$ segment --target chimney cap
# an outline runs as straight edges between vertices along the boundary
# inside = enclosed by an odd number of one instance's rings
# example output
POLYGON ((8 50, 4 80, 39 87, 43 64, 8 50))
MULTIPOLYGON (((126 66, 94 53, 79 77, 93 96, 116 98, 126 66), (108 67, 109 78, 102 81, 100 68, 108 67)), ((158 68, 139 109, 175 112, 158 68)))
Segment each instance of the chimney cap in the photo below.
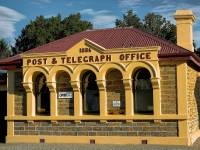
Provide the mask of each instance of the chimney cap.
POLYGON ((175 19, 192 19, 193 23, 196 19, 196 18, 193 13, 192 10, 176 10, 176 12, 174 16, 175 19))

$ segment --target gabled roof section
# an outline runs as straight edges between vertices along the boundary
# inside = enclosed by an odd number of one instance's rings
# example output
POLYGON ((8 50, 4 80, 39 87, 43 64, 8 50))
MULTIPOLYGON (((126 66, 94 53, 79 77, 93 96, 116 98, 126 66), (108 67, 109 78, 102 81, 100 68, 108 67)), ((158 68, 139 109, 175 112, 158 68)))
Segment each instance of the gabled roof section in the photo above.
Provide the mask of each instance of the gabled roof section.
MULTIPOLYGON (((81 55, 79 53, 79 51, 77 51, 77 48, 85 46, 87 46, 91 48, 97 52, 99 53, 103 53, 107 50, 105 48, 92 41, 88 39, 85 38, 81 40, 77 43, 68 49, 67 52, 77 53, 77 55, 81 55)), ((29 56, 29 53, 28 54, 29 56)))
POLYGON ((103 47, 92 41, 88 39, 83 39, 85 40, 85 44, 94 49, 100 52, 107 50, 103 47))

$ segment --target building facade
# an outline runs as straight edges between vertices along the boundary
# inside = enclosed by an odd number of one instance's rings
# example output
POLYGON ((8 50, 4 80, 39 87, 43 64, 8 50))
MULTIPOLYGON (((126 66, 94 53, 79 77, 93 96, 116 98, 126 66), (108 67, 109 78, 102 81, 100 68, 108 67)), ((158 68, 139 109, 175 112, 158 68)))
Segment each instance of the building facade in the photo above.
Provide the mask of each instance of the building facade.
POLYGON ((192 24, 195 19, 191 11, 185 10, 178 10, 175 15, 177 23, 177 42, 178 46, 139 30, 132 28, 128 28, 93 30, 85 31, 44 45, 15 56, 0 61, 0 65, 1 69, 7 70, 7 130, 6 143, 79 143, 116 144, 167 144, 190 145, 200 136, 199 127, 199 115, 200 107, 199 94, 200 82, 199 78, 200 64, 200 58, 193 53, 192 24))

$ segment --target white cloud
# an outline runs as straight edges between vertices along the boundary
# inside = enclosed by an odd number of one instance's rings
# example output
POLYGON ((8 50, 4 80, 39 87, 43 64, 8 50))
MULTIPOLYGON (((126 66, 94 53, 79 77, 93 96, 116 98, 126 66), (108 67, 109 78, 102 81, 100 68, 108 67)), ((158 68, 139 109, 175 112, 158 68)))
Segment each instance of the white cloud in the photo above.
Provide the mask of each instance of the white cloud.
POLYGON ((52 0, 32 0, 32 4, 38 4, 36 5, 40 4, 38 5, 43 4, 45 4, 43 3, 48 4, 52 2, 52 0))
POLYGON ((142 0, 119 0, 119 6, 122 7, 134 7, 142 4, 142 0))
POLYGON ((91 16, 101 15, 109 13, 109 11, 108 10, 104 10, 94 11, 95 10, 88 8, 90 9, 84 9, 80 11, 81 14, 86 15, 93 15, 91 16))
POLYGON ((91 17, 90 21, 93 23, 95 29, 96 28, 107 28, 114 27, 115 21, 117 17, 109 13, 111 12, 107 10, 102 10, 96 11, 90 8, 88 9, 84 9, 79 12, 83 15, 87 15, 91 17))
POLYGON ((33 0, 33 2, 36 1, 34 2, 43 3, 51 3, 51 0, 33 0))
POLYGON ((176 7, 177 6, 175 6, 171 4, 167 5, 160 5, 154 8, 153 11, 161 13, 169 12, 170 11, 174 11, 176 7))
POLYGON ((22 14, 12 9, 2 6, 0 6, 0 37, 3 38, 13 38, 14 36, 15 30, 16 32, 15 25, 15 24, 23 19, 27 18, 22 14))
POLYGON ((166 1, 163 1, 161 4, 152 9, 153 12, 159 13, 164 16, 171 19, 172 21, 173 17, 173 16, 176 10, 181 9, 188 9, 192 10, 197 17, 198 20, 196 21, 200 21, 200 7, 199 5, 195 5, 195 3, 193 4, 189 3, 179 2, 180 3, 173 2, 169 4, 166 4, 166 1))
POLYGON ((108 16, 104 15, 98 15, 100 16, 95 16, 92 20, 93 23, 96 28, 109 28, 114 27, 116 18, 117 17, 112 15, 108 16))
POLYGON ((64 5, 68 7, 69 7, 73 5, 73 3, 71 2, 69 2, 64 5))

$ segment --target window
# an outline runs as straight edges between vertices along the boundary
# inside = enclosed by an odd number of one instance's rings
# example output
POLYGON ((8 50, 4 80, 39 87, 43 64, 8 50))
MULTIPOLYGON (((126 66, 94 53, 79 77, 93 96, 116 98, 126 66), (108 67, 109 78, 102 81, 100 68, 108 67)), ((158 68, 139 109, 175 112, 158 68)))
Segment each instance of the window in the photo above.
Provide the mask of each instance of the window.
POLYGON ((96 75, 91 71, 87 71, 83 73, 81 80, 81 90, 83 102, 83 113, 86 114, 100 114, 99 97, 99 91, 98 86, 96 82, 96 75))
POLYGON ((144 114, 153 114, 153 91, 151 81, 151 76, 148 70, 143 68, 136 71, 136 72, 134 76, 133 82, 134 102, 134 109, 135 113, 144 114))
POLYGON ((70 75, 67 73, 63 71, 61 71, 57 73, 56 78, 56 88, 57 92, 58 108, 58 115, 73 115, 74 113, 74 96, 72 87, 70 82, 71 80, 70 75))
POLYGON ((47 86, 46 82, 46 78, 44 74, 40 73, 36 76, 34 83, 34 93, 36 101, 36 114, 39 115, 50 115, 50 92, 48 87, 47 86))
POLYGON ((111 71, 110 69, 106 75, 106 86, 107 98, 108 114, 124 114, 125 112, 125 89, 124 89, 122 73, 118 70, 116 69, 112 69, 111 71))

